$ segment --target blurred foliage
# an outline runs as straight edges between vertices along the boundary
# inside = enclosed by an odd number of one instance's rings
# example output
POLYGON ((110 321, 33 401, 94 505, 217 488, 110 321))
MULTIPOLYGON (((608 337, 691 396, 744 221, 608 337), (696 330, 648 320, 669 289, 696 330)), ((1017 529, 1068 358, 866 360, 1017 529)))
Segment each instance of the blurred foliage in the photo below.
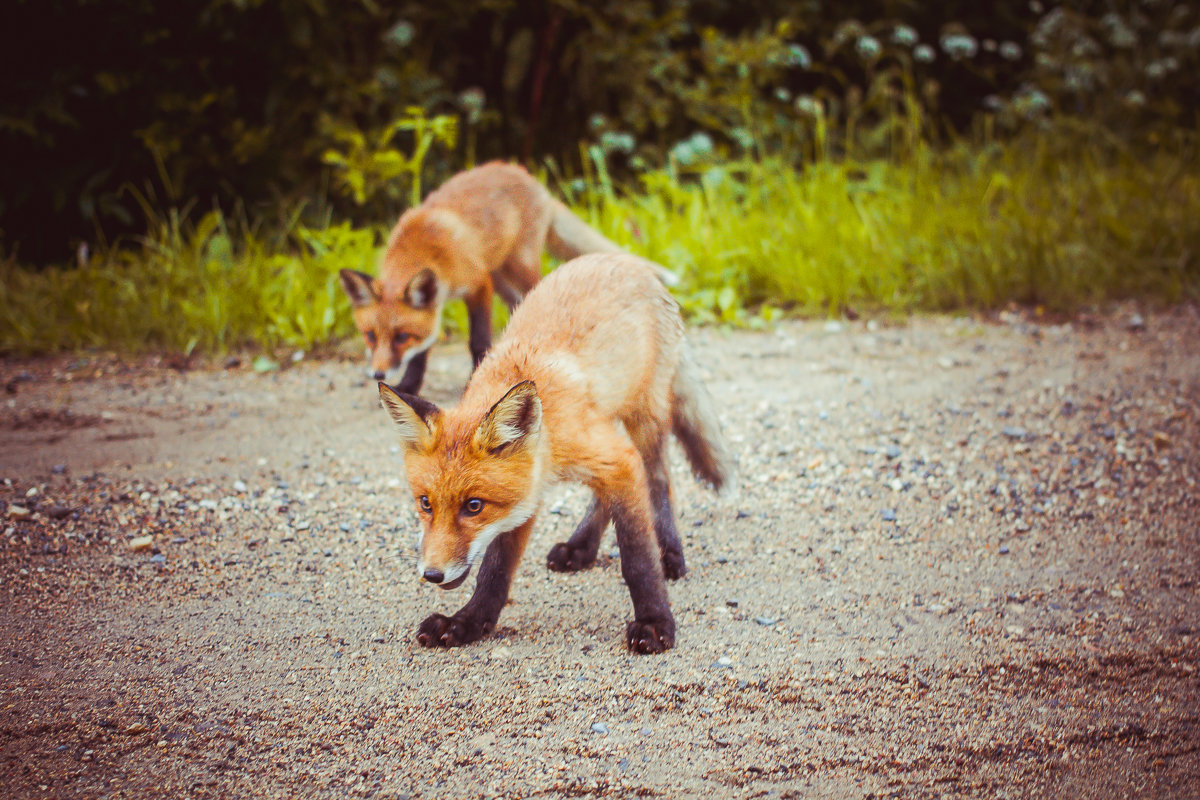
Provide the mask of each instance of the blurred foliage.
MULTIPOLYGON (((602 147, 589 148, 587 176, 573 180, 546 176, 591 224, 627 249, 671 267, 682 279, 673 291, 689 320, 756 328, 784 314, 874 314, 920 310, 997 309, 1014 302, 1064 311, 1129 296, 1156 303, 1200 298, 1200 174, 1197 142, 1182 134, 1164 138, 1149 156, 1093 127, 1061 120, 1047 130, 1029 130, 1012 139, 933 148, 922 144, 898 157, 823 159, 799 169, 774 156, 644 170, 637 189, 621 190, 611 180, 602 147)), ((353 334, 350 309, 336 278, 340 268, 371 269, 379 257, 386 227, 357 228, 346 222, 308 225, 295 213, 278 229, 264 229, 210 211, 193 224, 175 212, 159 218, 147 207, 149 233, 132 247, 107 249, 73 268, 28 269, 0 259, 0 353, 27 353, 88 348, 217 352, 246 347, 306 349, 353 334)), ((466 328, 462 303, 447 305, 447 328, 461 334, 466 328)))
POLYGON ((298 0, 202 0, 171 4, 140 0, 12 0, 0 12, 5 90, 0 101, 0 143, 7 157, 5 186, 0 198, 0 250, 32 263, 65 262, 82 240, 101 246, 147 230, 139 206, 220 208, 280 227, 297 207, 308 225, 333 216, 360 224, 381 224, 462 165, 497 156, 535 162, 548 158, 576 173, 602 154, 608 175, 618 181, 670 164, 686 167, 722 158, 777 158, 794 165, 830 157, 883 158, 915 152, 922 143, 949 145, 971 132, 1008 137, 1064 117, 1087 119, 1121 136, 1153 145, 1174 130, 1195 131, 1200 17, 1192 3, 1151 0, 1057 4, 1035 0, 922 4, 889 0, 644 0, 599 4, 579 0, 398 2, 298 0))

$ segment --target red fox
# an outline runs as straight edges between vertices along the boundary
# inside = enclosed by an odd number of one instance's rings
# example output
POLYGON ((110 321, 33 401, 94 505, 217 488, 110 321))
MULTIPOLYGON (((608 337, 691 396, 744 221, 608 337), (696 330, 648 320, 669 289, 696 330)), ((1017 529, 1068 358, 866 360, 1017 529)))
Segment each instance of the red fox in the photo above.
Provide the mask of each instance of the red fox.
POLYGON ((417 207, 404 212, 390 235, 378 277, 347 269, 340 270, 341 282, 351 301, 355 323, 366 341, 369 372, 376 380, 394 380, 402 373, 398 388, 404 392, 418 394, 424 377, 427 352, 440 334, 442 308, 447 299, 462 298, 468 307, 469 348, 476 367, 490 345, 493 291, 512 309, 540 279, 543 248, 558 258, 567 259, 589 252, 621 252, 619 247, 583 222, 522 167, 495 161, 455 175, 417 207))
POLYGON ((447 590, 459 587, 475 564, 480 564, 474 595, 453 617, 435 613, 420 624, 416 639, 424 646, 456 646, 474 641, 491 632, 508 597, 511 578, 524 551, 544 490, 558 480, 586 483, 595 494, 585 517, 568 541, 554 545, 546 559, 551 570, 576 571, 592 564, 610 519, 615 525, 622 573, 632 598, 635 619, 627 625, 626 642, 635 653, 657 653, 673 647, 676 629, 663 579, 683 576, 686 566, 673 517, 666 457, 668 432, 677 436, 697 478, 717 489, 729 485, 735 465, 722 439, 712 404, 687 350, 679 309, 651 263, 629 254, 592 254, 566 262, 542 281, 516 310, 501 339, 476 368, 457 407, 444 411, 427 401, 378 384, 382 402, 396 424, 404 447, 405 472, 423 525, 417 574, 447 590))

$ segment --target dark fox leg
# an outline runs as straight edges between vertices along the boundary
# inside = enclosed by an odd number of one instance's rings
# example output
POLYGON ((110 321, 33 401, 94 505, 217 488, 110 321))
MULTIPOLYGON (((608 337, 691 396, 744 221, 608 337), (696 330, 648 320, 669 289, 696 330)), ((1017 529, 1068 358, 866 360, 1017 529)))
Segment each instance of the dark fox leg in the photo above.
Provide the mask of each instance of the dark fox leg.
POLYGON ((397 392, 415 395, 419 394, 426 369, 428 351, 424 351, 412 357, 406 369, 402 380, 394 387, 397 392))
POLYGON ((417 641, 424 647, 453 647, 476 641, 491 632, 508 598, 512 577, 524 551, 534 521, 532 518, 519 527, 496 538, 488 548, 481 563, 474 593, 466 604, 452 616, 435 613, 424 620, 418 628, 417 641))
POLYGON ((600 501, 610 508, 620 550, 622 575, 629 590, 634 608, 634 620, 627 625, 626 640, 629 649, 639 653, 659 653, 673 647, 675 639, 675 622, 671 612, 653 520, 644 466, 641 459, 631 447, 628 456, 615 465, 607 477, 599 476, 594 488, 601 492, 600 501))
POLYGON ((549 569, 562 572, 572 572, 581 570, 594 565, 602 536, 610 521, 610 514, 594 496, 584 517, 568 540, 554 545, 549 552, 547 558, 547 565, 549 569))
POLYGON ((469 337, 469 349, 471 353, 473 362, 473 370, 481 362, 492 343, 492 287, 491 282, 471 293, 465 300, 468 311, 469 337))
POLYGON ((686 575, 686 565, 681 542, 675 523, 671 500, 672 493, 667 465, 665 448, 660 447, 656 454, 646 460, 646 466, 651 507, 654 518, 654 528, 660 551, 664 576, 669 580, 675 580, 686 575))
POLYGON ((501 298, 511 313, 523 298, 523 293, 516 288, 506 280, 498 275, 493 275, 493 282, 495 291, 501 298))

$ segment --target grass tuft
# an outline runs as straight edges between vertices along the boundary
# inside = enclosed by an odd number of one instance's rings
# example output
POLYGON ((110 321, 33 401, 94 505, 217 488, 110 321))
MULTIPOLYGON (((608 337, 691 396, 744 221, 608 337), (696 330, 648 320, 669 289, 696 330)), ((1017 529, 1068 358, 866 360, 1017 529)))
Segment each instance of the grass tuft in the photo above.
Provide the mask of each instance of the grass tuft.
MULTIPOLYGON (((914 145, 896 160, 821 159, 799 170, 778 159, 722 163, 686 172, 671 168, 643 173, 636 190, 616 190, 602 166, 574 199, 584 217, 616 241, 677 271, 683 280, 676 292, 687 316, 699 322, 759 325, 784 313, 809 315, 991 309, 1018 302, 1064 312, 1129 297, 1167 304, 1200 296, 1200 180, 1196 143, 1190 139, 1168 141, 1146 155, 1085 131, 1061 129, 1004 143, 937 150, 914 145)), ((311 347, 353 334, 349 308, 336 277, 342 267, 374 272, 385 230, 338 224, 313 229, 294 222, 270 236, 211 211, 193 223, 172 212, 150 219, 149 233, 133 247, 110 249, 75 267, 34 270, 0 260, 0 352, 27 354, 92 348, 216 353, 248 347, 311 347)), ((461 332, 465 315, 451 303, 447 326, 461 332)))

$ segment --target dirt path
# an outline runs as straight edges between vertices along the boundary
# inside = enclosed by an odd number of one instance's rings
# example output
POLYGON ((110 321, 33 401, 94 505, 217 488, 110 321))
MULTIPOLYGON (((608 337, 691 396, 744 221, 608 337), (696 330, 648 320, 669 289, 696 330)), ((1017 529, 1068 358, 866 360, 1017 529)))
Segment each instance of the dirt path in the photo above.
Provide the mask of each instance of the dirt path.
MULTIPOLYGON (((497 633, 479 644, 448 652, 419 649, 412 631, 429 612, 457 609, 468 589, 447 594, 415 580, 410 548, 416 521, 402 487, 391 429, 354 363, 305 361, 276 375, 237 370, 182 372, 105 360, 0 363, 6 389, 0 457, 0 793, 6 797, 757 797, 1200 797, 1200 312, 1183 307, 1130 330, 1126 314, 1063 326, 933 319, 897 326, 790 324, 771 334, 691 332, 742 465, 740 494, 722 501, 697 488, 674 453, 675 496, 691 574, 670 588, 679 627, 678 648, 662 657, 632 657, 620 642, 630 608, 609 534, 598 567, 576 576, 547 572, 542 558, 583 513, 585 493, 561 486, 546 505, 497 633)), ((431 358, 430 396, 451 403, 468 373, 465 349, 456 344, 431 358)))

